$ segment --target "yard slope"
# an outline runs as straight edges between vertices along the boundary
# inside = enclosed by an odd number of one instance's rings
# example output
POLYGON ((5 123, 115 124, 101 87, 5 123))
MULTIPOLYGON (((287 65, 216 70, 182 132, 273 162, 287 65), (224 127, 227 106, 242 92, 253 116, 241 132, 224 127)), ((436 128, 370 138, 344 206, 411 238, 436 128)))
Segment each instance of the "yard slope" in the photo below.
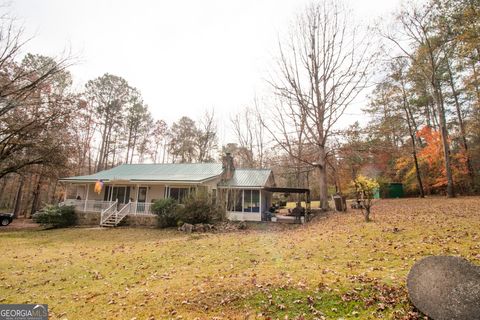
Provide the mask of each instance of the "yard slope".
POLYGON ((293 318, 302 316, 306 319, 320 318, 373 319, 380 317, 395 319, 413 319, 418 317, 408 302, 405 287, 405 278, 412 264, 423 256, 440 254, 462 256, 480 265, 480 197, 383 200, 379 201, 373 209, 373 222, 365 223, 359 211, 351 210, 344 214, 331 214, 308 225, 282 230, 257 228, 240 232, 217 234, 199 234, 185 235, 174 230, 140 229, 98 229, 76 228, 40 231, 1 230, 0 235, 3 251, 0 261, 0 303, 48 303, 52 319, 102 319, 107 318, 136 319, 200 319, 293 318))

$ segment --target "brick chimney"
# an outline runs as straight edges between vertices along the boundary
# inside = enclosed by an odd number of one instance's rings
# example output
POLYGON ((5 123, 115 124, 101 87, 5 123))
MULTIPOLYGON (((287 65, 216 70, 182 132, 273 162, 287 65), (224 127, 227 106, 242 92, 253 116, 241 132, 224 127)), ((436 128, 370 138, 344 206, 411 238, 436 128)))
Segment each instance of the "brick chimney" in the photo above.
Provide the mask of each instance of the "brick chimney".
POLYGON ((234 160, 232 155, 230 154, 232 153, 227 153, 222 157, 223 173, 223 177, 222 175, 223 180, 230 180, 233 176, 234 171, 235 169, 234 164, 234 160))

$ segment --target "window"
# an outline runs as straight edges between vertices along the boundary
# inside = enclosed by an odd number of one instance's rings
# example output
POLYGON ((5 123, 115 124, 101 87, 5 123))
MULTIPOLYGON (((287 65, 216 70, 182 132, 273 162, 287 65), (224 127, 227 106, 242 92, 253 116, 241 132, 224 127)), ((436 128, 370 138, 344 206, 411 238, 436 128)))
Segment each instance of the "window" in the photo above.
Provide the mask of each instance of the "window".
POLYGON ((260 210, 260 205, 259 190, 244 190, 244 212, 259 212, 260 210))
POLYGON ((138 197, 137 202, 145 203, 146 202, 147 194, 147 187, 139 187, 138 192, 138 197))
POLYGON ((229 190, 228 193, 228 200, 227 207, 228 211, 233 212, 242 212, 242 200, 243 190, 229 190))
POLYGON ((169 197, 174 199, 178 201, 180 203, 182 203, 186 197, 188 197, 190 190, 189 188, 178 188, 170 187, 169 192, 169 197))
POLYGON ((231 212, 260 212, 260 190, 229 190, 228 193, 227 210, 231 212))
POLYGON ((110 201, 110 199, 113 201, 118 200, 118 203, 123 203, 121 204, 128 203, 130 200, 130 187, 116 187, 106 186, 104 193, 104 201, 110 201))

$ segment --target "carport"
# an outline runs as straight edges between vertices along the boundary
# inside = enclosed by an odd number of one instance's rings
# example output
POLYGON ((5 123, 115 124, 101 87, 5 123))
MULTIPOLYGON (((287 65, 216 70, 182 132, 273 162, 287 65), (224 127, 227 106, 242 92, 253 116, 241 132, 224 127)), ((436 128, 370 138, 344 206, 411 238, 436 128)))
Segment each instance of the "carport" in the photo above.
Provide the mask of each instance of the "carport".
POLYGON ((295 194, 304 194, 305 196, 305 222, 309 221, 311 217, 311 207, 310 190, 305 188, 299 188, 279 187, 265 187, 264 190, 273 194, 274 193, 295 194))

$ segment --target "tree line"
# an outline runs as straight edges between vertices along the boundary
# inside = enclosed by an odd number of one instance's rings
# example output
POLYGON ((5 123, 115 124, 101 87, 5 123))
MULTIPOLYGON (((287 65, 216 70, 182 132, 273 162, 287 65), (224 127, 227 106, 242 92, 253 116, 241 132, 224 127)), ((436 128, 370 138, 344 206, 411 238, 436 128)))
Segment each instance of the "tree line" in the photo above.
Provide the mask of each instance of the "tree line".
POLYGON ((87 82, 82 90, 73 90, 72 77, 69 68, 75 62, 72 56, 57 58, 22 52, 27 42, 23 34, 23 30, 15 25, 14 20, 5 15, 1 17, 0 32, 0 207, 4 210, 14 210, 15 214, 32 214, 44 203, 54 203, 62 196, 63 188, 59 186, 58 179, 66 176, 90 174, 122 164, 150 162, 157 163, 174 162, 213 161, 217 144, 217 130, 213 111, 205 113, 202 118, 195 121, 187 117, 182 117, 170 126, 162 119, 154 119, 148 105, 144 102, 140 90, 131 86, 124 78, 108 73, 87 82))
POLYGON ((409 194, 423 197, 427 194, 440 193, 452 197, 458 193, 469 194, 478 192, 479 179, 480 153, 478 148, 480 97, 479 93, 480 41, 479 32, 480 2, 473 0, 431 0, 421 5, 407 4, 394 16, 393 22, 377 31, 386 42, 381 55, 385 58, 378 67, 382 72, 369 99, 369 104, 362 109, 373 119, 363 128, 356 124, 343 133, 347 141, 341 145, 339 156, 341 169, 346 177, 353 177, 363 168, 376 170, 375 175, 384 180, 402 182, 409 194))
POLYGON ((272 167, 276 174, 277 184, 295 187, 309 187, 327 210, 329 195, 334 192, 346 193, 349 182, 360 174, 376 178, 381 183, 402 182, 410 195, 473 193, 478 192, 480 160, 480 104, 479 73, 480 64, 479 15, 480 2, 476 0, 428 0, 423 3, 406 3, 387 21, 368 26, 356 22, 351 11, 339 1, 313 2, 294 20, 289 33, 280 40, 274 67, 267 82, 272 93, 253 99, 252 105, 232 116, 228 128, 235 139, 220 147, 214 111, 208 111, 199 119, 184 117, 169 125, 163 119, 155 119, 140 90, 130 85, 126 79, 108 73, 88 81, 80 91, 73 89, 70 67, 75 61, 70 57, 50 57, 22 52, 26 42, 23 32, 8 16, 2 16, 0 26, 0 208, 15 208, 16 213, 34 213, 42 203, 55 202, 63 190, 56 181, 63 176, 91 174, 124 163, 208 162, 218 160, 218 154, 232 152, 239 167, 272 167), (371 118, 368 124, 356 123, 345 128, 342 124, 345 114, 352 111, 352 107, 366 92, 370 93, 353 113, 371 118))
POLYGON ((480 155, 478 146, 480 122, 479 68, 480 64, 480 0, 429 0, 404 3, 389 19, 367 26, 356 23, 350 10, 338 1, 314 2, 296 19, 286 40, 280 41, 277 67, 269 83, 273 94, 257 116, 271 140, 272 148, 278 151, 269 157, 269 162, 283 182, 291 186, 311 188, 315 197, 322 201, 322 207, 326 210, 328 196, 335 192, 348 193, 350 182, 360 175, 369 176, 378 180, 381 186, 393 182, 403 182, 407 195, 445 194, 451 198, 458 193, 471 194, 478 192, 479 183, 480 155), (346 128, 340 124, 347 110, 358 116, 372 119, 366 124, 355 123, 346 128), (366 99, 357 99, 368 92, 366 99), (358 100, 366 100, 359 105, 358 100))

